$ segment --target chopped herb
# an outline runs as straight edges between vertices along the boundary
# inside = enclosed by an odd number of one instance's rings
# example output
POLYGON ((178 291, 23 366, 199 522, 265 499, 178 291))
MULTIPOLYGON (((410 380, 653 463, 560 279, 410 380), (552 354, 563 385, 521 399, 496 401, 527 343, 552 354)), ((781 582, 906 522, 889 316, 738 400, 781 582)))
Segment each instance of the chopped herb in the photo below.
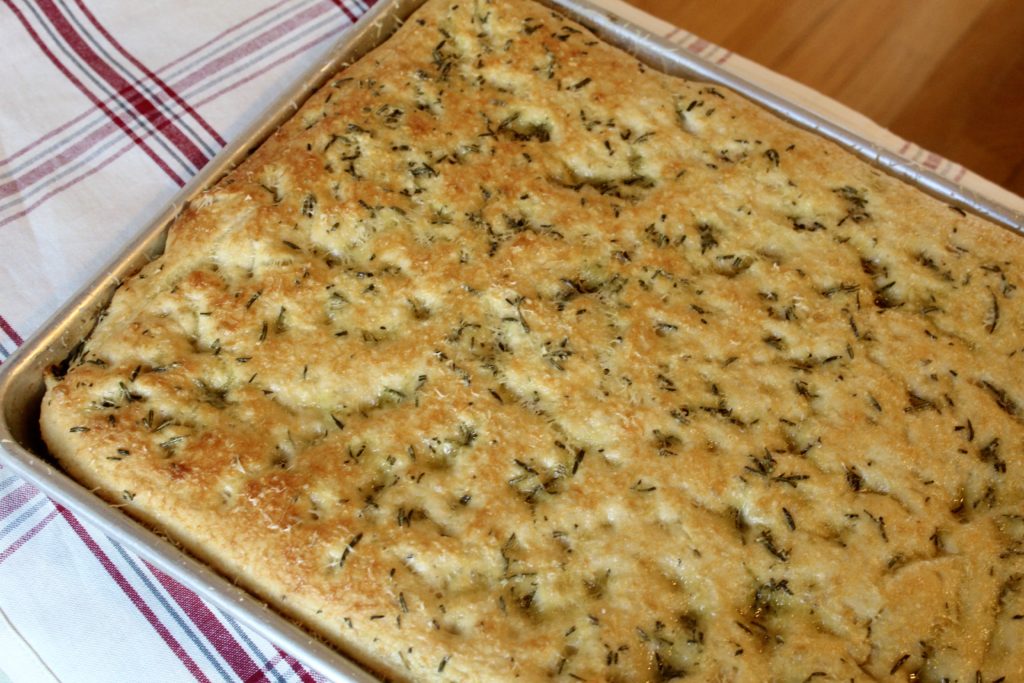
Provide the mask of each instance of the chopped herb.
POLYGON ((748 456, 752 462, 754 466, 746 465, 745 470, 763 477, 768 477, 773 473, 777 464, 775 459, 769 451, 765 448, 763 456, 757 456, 752 454, 748 456))
POLYGON ((908 390, 908 404, 903 411, 908 413, 917 412, 928 410, 934 411, 941 414, 941 409, 935 401, 921 396, 914 392, 908 390))
POLYGON ((178 435, 159 443, 160 447, 166 450, 172 450, 184 440, 184 436, 178 435))
POLYGON ((865 513, 878 527, 880 535, 884 542, 888 543, 888 538, 886 530, 886 525, 884 517, 882 516, 875 517, 872 513, 867 510, 864 510, 865 513))
POLYGON ((519 459, 513 459, 514 463, 521 468, 527 472, 534 475, 539 475, 538 471, 527 464, 523 461, 519 459))
POLYGON ((414 166, 410 169, 410 173, 415 177, 419 177, 423 176, 430 177, 436 177, 440 174, 435 169, 426 163, 423 163, 418 166, 414 166))
POLYGON ((672 434, 663 432, 658 429, 654 429, 653 432, 655 444, 657 447, 659 456, 664 457, 676 456, 677 454, 674 448, 682 443, 677 436, 672 434))
POLYGON ((753 264, 753 260, 749 258, 737 255, 729 254, 730 255, 717 256, 715 262, 715 271, 720 274, 730 278, 733 278, 749 269, 753 264))
POLYGON ((846 481, 850 489, 855 492, 859 492, 862 488, 863 484, 863 479, 856 467, 848 467, 846 470, 846 481))
POLYGON ((702 223, 698 225, 698 231, 700 238, 701 253, 704 253, 709 250, 719 246, 719 242, 715 236, 712 226, 706 223, 702 223))
POLYGON ((987 391, 1001 410, 1019 421, 1022 420, 1021 412, 1017 401, 1013 398, 1002 388, 986 380, 982 380, 979 385, 987 391))
POLYGON ((796 489, 798 482, 809 479, 810 475, 800 474, 780 474, 773 477, 773 481, 789 485, 796 489))
POLYGON ((727 509, 733 522, 733 526, 739 533, 745 545, 746 532, 749 528, 749 525, 745 517, 740 509, 732 506, 727 509))
POLYGON ((864 192, 848 185, 832 190, 848 203, 847 214, 839 223, 839 226, 848 219, 860 223, 870 218, 871 214, 866 211, 868 201, 864 192))
POLYGON ((356 547, 363 537, 363 533, 361 532, 355 535, 348 543, 345 547, 341 556, 338 562, 338 568, 339 570, 343 568, 351 552, 353 552, 356 547))
POLYGON ((317 204, 317 199, 315 195, 311 194, 307 194, 304 199, 301 210, 302 215, 306 217, 312 217, 315 211, 317 204))
POLYGON ((576 474, 584 458, 586 451, 582 448, 577 450, 574 461, 572 469, 572 474, 576 474))
POLYGON ((820 292, 824 297, 829 298, 837 294, 845 294, 857 292, 860 288, 859 284, 852 283, 850 284, 843 282, 840 284, 828 287, 820 292))
POLYGON ((808 400, 816 399, 819 396, 810 389, 808 383, 802 380, 799 380, 794 383, 794 387, 798 395, 808 400))
POLYGON ((995 293, 990 288, 991 303, 991 307, 987 318, 987 322, 985 328, 990 335, 994 333, 998 325, 1000 317, 1000 307, 995 293))
POLYGON ((816 232, 822 230, 826 230, 826 227, 817 220, 809 221, 801 218, 793 217, 790 220, 794 230, 798 232, 816 232))
POLYGON ((656 680, 661 681, 670 681, 679 678, 683 678, 687 676, 687 670, 675 666, 662 657, 661 652, 655 651, 655 661, 657 676, 656 680))
POLYGON ((768 529, 764 529, 758 537, 757 541, 772 555, 783 562, 788 562, 790 551, 778 547, 775 543, 772 532, 768 529))
POLYGON ((979 459, 983 462, 992 464, 996 472, 1001 473, 1006 473, 1006 462, 1000 456, 1000 439, 997 437, 992 439, 984 446, 979 451, 979 459))
POLYGON ((655 322, 655 331, 658 336, 665 336, 678 330, 678 326, 674 324, 662 321, 655 322))
POLYGON ((283 196, 278 187, 272 187, 261 183, 260 187, 270 194, 273 198, 274 205, 282 202, 283 196))
POLYGON ((794 595, 789 587, 787 579, 776 580, 771 578, 769 582, 761 585, 756 589, 753 602, 751 608, 752 616, 755 621, 759 620, 766 615, 777 609, 778 594, 794 595))
POLYGON ((796 530, 796 525, 793 516, 787 508, 783 507, 782 509, 787 525, 791 531, 796 530))
POLYGON ((892 292, 892 289, 896 283, 892 281, 875 290, 874 305, 880 309, 886 310, 902 306, 903 302, 899 301, 892 292))

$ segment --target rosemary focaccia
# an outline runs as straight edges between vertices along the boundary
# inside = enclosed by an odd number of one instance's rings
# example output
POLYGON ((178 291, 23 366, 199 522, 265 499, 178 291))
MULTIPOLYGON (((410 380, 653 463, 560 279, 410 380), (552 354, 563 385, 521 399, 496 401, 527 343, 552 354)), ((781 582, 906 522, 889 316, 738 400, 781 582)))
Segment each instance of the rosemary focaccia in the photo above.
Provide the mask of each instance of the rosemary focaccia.
POLYGON ((598 40, 588 30, 533 2, 429 1, 391 40, 333 78, 243 164, 189 206, 170 229, 165 255, 124 283, 80 352, 49 377, 41 426, 50 449, 72 476, 185 547, 384 677, 400 680, 771 681, 1024 681, 1024 244, 1020 236, 933 199, 721 88, 662 75, 598 40))

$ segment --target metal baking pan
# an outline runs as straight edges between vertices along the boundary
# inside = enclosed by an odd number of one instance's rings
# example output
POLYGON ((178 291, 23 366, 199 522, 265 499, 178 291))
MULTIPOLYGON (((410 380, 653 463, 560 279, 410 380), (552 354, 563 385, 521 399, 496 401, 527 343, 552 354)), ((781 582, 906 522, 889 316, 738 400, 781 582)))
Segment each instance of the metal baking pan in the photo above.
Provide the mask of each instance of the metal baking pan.
MULTIPOLYGON (((307 73, 272 106, 258 124, 224 150, 172 200, 106 268, 43 326, 0 370, 0 461, 50 496, 187 585, 207 600, 333 679, 341 681, 373 681, 377 679, 353 661, 300 628, 170 542, 110 506, 64 474, 46 452, 38 433, 39 404, 43 395, 43 369, 64 359, 88 334, 119 283, 161 253, 167 228, 182 208, 202 190, 212 185, 269 136, 297 107, 332 74, 386 40, 424 0, 384 0, 367 13, 332 52, 328 60, 307 73)), ((962 207, 1024 235, 1024 214, 984 199, 746 81, 583 0, 541 0, 592 29, 601 38, 628 51, 651 66, 666 73, 725 86, 766 107, 784 119, 829 138, 879 168, 952 205, 962 207)))

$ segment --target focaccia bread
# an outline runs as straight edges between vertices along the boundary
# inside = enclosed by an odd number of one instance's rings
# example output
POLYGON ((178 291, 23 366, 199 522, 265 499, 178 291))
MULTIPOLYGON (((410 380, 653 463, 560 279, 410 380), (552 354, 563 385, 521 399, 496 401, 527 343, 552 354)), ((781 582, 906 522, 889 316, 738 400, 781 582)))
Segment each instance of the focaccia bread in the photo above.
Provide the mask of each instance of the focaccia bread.
POLYGON ((123 285, 82 350, 51 377, 40 420, 48 446, 69 472, 384 676, 404 680, 992 681, 1024 678, 1024 244, 1020 236, 937 201, 722 89, 658 74, 552 11, 527 1, 431 0, 388 42, 329 82, 240 167, 186 209, 171 229, 165 254, 123 285))

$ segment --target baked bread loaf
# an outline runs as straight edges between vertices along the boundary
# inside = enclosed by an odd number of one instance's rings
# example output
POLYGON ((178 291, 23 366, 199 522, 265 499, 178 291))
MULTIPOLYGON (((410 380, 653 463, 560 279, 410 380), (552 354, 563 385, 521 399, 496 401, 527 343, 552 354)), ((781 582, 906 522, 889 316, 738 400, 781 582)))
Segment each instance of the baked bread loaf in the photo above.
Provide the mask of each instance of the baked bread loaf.
POLYGON ((185 210, 170 230, 165 254, 123 285, 80 353, 50 377, 41 420, 45 442, 71 475, 198 555, 385 677, 404 680, 1010 681, 1024 678, 1024 244, 1020 236, 935 200, 719 87, 667 77, 594 38, 586 29, 532 2, 430 0, 391 40, 331 80, 249 159, 185 210))

